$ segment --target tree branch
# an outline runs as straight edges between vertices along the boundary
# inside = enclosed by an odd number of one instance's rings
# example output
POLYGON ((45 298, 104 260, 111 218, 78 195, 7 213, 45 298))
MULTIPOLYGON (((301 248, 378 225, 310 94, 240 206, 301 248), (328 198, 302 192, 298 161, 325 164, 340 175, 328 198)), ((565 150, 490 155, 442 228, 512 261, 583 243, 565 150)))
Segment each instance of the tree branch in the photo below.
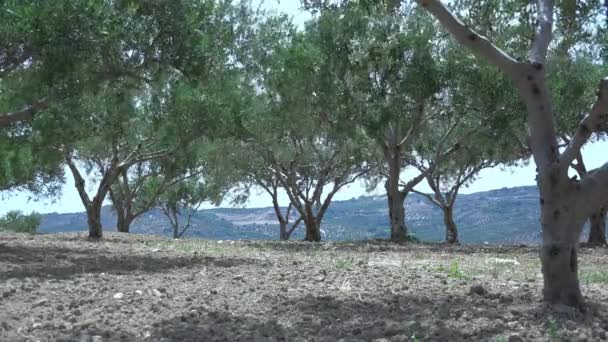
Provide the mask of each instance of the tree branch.
POLYGON ((415 189, 412 189, 411 192, 424 196, 426 198, 433 204, 440 208, 443 208, 443 204, 437 201, 434 197, 429 194, 419 191, 415 189))
POLYGON ((608 203, 608 162, 598 168, 590 171, 581 179, 580 183, 581 189, 580 193, 586 197, 579 201, 583 209, 582 211, 587 215, 583 218, 586 218, 599 208, 608 203))
POLYGON ((553 21, 553 11, 554 5, 553 0, 536 0, 537 8, 537 20, 538 22, 534 40, 530 49, 528 57, 531 63, 545 64, 547 54, 549 45, 552 39, 553 21))
POLYGON ((398 147, 409 146, 414 138, 419 132, 422 125, 424 115, 425 107, 425 102, 420 100, 417 104, 415 113, 412 125, 408 131, 403 139, 399 142, 398 147))
POLYGON ((48 107, 48 99, 43 99, 21 110, 13 112, 0 113, 0 128, 8 127, 15 123, 24 122, 31 122, 37 112, 44 109, 48 107))
POLYGON ((477 55, 484 57, 504 71, 513 76, 519 64, 520 63, 490 42, 487 38, 469 28, 452 14, 448 8, 440 0, 417 0, 417 2, 429 12, 441 23, 443 27, 453 35, 457 41, 466 46, 477 55))
POLYGON ((73 175, 75 182, 75 186, 84 205, 88 209, 91 204, 91 200, 86 192, 85 185, 86 183, 72 159, 72 157, 69 152, 65 152, 64 157, 67 164, 73 175))
POLYGON ((590 138, 593 133, 601 130, 603 126, 602 123, 608 121, 608 77, 601 80, 598 88, 596 101, 593 106, 590 113, 582 120, 563 153, 560 158, 560 163, 566 167, 568 167, 581 151, 582 147, 590 138))

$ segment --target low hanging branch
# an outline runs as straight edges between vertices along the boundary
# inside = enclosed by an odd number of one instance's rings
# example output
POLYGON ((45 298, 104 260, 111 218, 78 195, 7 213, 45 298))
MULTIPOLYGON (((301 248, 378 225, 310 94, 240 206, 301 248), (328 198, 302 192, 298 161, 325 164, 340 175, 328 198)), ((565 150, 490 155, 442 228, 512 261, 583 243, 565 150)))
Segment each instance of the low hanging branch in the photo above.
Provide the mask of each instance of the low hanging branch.
POLYGON ((42 99, 33 104, 26 107, 18 111, 12 112, 0 113, 0 128, 5 128, 17 123, 26 122, 31 122, 33 119, 35 114, 40 111, 46 109, 48 106, 48 99, 42 99))
POLYGON ((445 5, 441 1, 435 0, 418 0, 418 3, 437 18, 446 29, 462 44, 466 46, 476 53, 490 60, 504 70, 509 70, 514 73, 519 63, 513 58, 490 42, 487 38, 481 35, 468 27, 453 15, 445 5))

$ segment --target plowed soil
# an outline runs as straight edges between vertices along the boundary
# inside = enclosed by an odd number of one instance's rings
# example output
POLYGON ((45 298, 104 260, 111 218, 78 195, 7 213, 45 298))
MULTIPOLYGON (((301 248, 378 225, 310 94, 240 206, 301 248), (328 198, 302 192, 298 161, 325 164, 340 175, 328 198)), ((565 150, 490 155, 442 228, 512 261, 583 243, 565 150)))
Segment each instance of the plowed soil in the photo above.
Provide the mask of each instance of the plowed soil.
POLYGON ((35 235, 0 235, 0 341, 358 341, 599 341, 608 339, 608 249, 581 249, 580 266, 582 288, 588 304, 585 311, 544 304, 541 300, 542 281, 537 249, 525 247, 451 247, 440 245, 411 244, 399 245, 381 242, 307 244, 302 242, 246 242, 189 240, 177 241, 148 236, 107 233, 101 241, 90 241, 82 234, 35 235))

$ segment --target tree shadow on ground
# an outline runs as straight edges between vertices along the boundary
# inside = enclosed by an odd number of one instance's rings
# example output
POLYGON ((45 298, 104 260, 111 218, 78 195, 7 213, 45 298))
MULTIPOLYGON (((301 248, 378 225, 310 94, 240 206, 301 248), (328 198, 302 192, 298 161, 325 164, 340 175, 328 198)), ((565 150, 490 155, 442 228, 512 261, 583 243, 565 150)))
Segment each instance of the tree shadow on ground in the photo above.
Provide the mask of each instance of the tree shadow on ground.
POLYGON ((67 331, 60 332, 54 337, 54 341, 59 342, 101 342, 105 341, 120 342, 127 342, 138 341, 137 336, 119 329, 113 329, 112 327, 100 328, 94 327, 90 328, 86 327, 81 330, 79 329, 74 329, 67 331))
MULTIPOLYGON (((501 306, 491 301, 476 301, 469 296, 428 298, 416 296, 388 296, 366 301, 352 297, 340 299, 328 296, 307 296, 282 301, 276 297, 271 310, 255 315, 240 316, 228 311, 208 311, 204 309, 190 311, 156 323, 151 339, 173 342, 182 341, 381 341, 480 341, 505 340, 513 334, 525 340, 536 340, 549 337, 550 329, 549 317, 557 317, 557 324, 562 320, 571 320, 578 327, 593 327, 594 319, 573 311, 568 316, 560 315, 551 307, 536 303, 517 307, 501 306), (509 324, 508 315, 516 324, 509 324)), ((603 313, 608 312, 605 305, 598 308, 603 313)))
POLYGON ((84 248, 73 249, 48 246, 32 246, 22 245, 17 247, 0 245, 0 281, 12 278, 22 279, 28 277, 35 277, 61 279, 65 279, 86 273, 128 274, 135 271, 142 273, 159 273, 182 268, 209 266, 224 268, 235 267, 241 265, 246 265, 261 262, 253 259, 229 257, 191 256, 179 256, 155 253, 147 254, 140 253, 130 255, 128 250, 125 254, 111 253, 102 249, 84 248))

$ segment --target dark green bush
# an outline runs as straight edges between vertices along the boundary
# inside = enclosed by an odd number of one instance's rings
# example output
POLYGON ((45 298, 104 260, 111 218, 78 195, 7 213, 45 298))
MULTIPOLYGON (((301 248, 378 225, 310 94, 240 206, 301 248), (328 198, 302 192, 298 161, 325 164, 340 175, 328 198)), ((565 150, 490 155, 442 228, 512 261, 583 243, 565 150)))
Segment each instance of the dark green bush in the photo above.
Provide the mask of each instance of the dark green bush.
POLYGON ((6 215, 0 218, 0 231, 10 232, 25 233, 29 233, 34 234, 40 224, 41 219, 41 215, 37 213, 33 212, 33 214, 25 215, 20 210, 6 212, 6 215))

